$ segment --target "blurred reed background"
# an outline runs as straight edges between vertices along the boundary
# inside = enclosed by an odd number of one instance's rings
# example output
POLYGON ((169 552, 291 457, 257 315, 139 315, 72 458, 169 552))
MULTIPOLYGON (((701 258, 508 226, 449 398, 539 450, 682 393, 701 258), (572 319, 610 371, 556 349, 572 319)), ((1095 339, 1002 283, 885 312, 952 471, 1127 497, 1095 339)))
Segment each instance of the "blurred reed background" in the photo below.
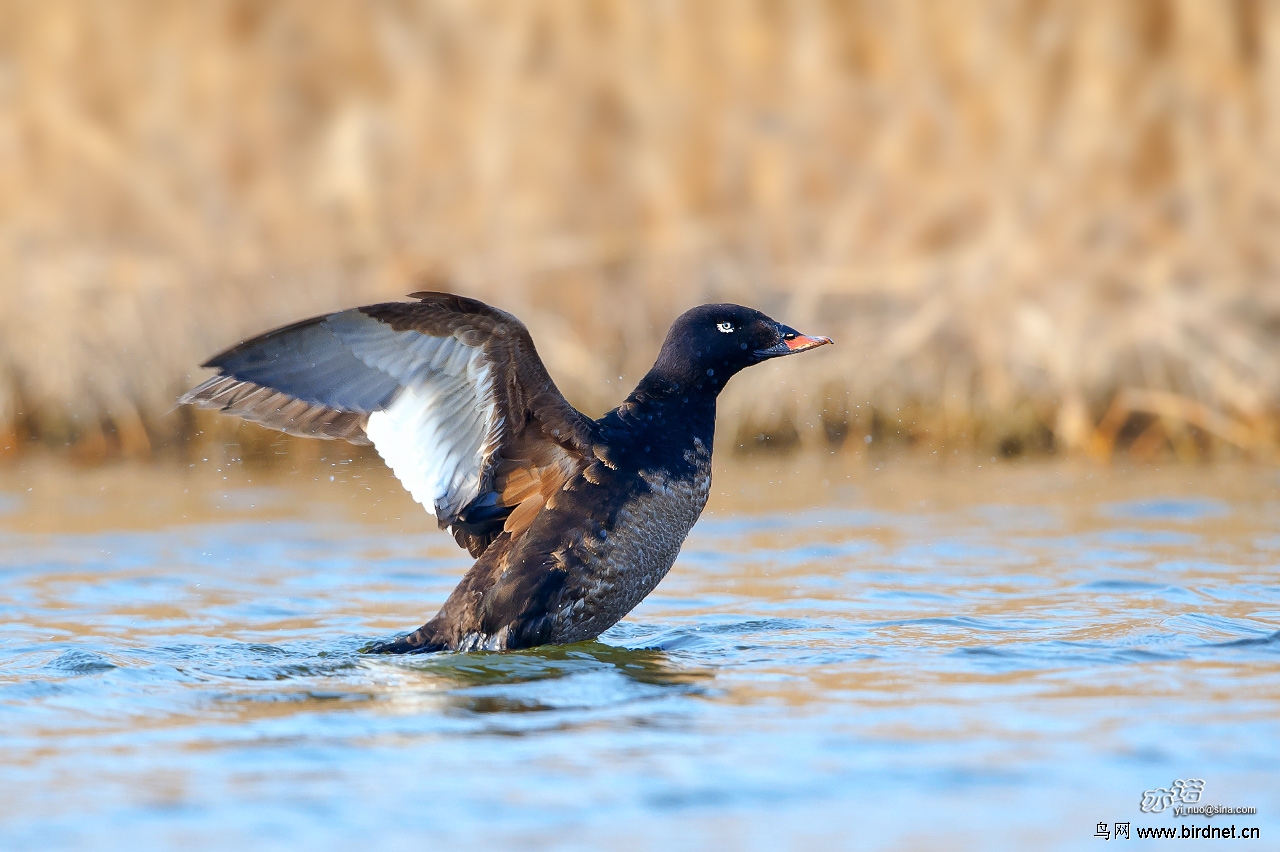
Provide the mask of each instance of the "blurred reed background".
POLYGON ((616 404, 649 364, 672 317, 700 301, 746 302, 839 345, 741 375, 722 399, 722 446, 909 444, 923 449, 1197 458, 1227 454, 1270 456, 1280 440, 1280 158, 1280 2, 1051 0, 1039 2, 635 2, 185 2, 0 2, 0 437, 0 448, 53 445, 89 458, 150 454, 191 440, 271 441, 228 419, 169 412, 175 396, 205 375, 195 365, 239 338, 306 315, 394 297, 429 284, 486 299, 524 318, 566 396, 594 415, 616 404))

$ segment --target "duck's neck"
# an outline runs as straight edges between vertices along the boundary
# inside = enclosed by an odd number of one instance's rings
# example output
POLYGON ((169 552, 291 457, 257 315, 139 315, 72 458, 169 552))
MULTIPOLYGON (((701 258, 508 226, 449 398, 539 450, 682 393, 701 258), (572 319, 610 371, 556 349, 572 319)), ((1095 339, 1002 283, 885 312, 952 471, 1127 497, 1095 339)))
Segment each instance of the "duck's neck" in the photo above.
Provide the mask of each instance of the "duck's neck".
POLYGON ((628 446, 641 458, 648 458, 658 462, 684 463, 686 451, 693 449, 710 453, 715 428, 716 396, 723 383, 708 380, 680 379, 663 373, 656 367, 641 380, 623 404, 600 420, 606 440, 628 446))

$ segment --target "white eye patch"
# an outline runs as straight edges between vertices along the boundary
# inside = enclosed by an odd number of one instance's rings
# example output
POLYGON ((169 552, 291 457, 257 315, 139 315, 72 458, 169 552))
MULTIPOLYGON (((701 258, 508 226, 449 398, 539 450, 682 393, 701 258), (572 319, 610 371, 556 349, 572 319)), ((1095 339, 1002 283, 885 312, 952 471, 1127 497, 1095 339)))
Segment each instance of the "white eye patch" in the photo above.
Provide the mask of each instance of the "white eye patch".
POLYGON ((733 323, 726 321, 717 324, 717 329, 723 333, 730 333, 734 331, 733 323))

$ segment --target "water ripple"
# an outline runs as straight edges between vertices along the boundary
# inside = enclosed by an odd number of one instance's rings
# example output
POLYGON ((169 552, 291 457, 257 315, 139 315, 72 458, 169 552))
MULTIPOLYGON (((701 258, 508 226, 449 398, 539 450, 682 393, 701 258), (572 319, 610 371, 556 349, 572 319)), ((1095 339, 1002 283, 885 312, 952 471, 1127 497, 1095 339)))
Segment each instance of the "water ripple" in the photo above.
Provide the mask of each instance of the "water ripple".
MULTIPOLYGON (((388 659, 360 649, 422 623, 470 563, 392 483, 301 481, 178 480, 136 469, 85 495, 72 472, 62 491, 0 502, 0 846, 7 850, 310 848, 726 848, 1085 848, 1098 821, 1141 823, 1140 793, 1182 777, 1204 777, 1220 803, 1255 805, 1267 837, 1280 830, 1280 799, 1272 780, 1280 755, 1280 600, 1275 475, 1252 469, 1211 477, 1207 468, 1169 474, 1002 467, 959 475, 853 471, 824 470, 782 502, 774 475, 758 498, 717 498, 671 574, 631 616, 592 643, 522 652, 442 654, 388 659)), ((26 483, 0 482, 0 495, 26 495, 26 483)))

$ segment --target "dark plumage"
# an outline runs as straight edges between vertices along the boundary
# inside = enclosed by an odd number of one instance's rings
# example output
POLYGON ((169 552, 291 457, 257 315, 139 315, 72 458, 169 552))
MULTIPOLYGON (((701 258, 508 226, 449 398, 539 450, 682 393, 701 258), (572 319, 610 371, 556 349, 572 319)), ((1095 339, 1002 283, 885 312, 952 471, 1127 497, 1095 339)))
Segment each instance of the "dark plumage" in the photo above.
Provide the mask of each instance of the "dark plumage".
POLYGON ((832 342, 826 337, 807 337, 752 309, 729 304, 699 306, 674 321, 654 366, 620 407, 593 422, 567 403, 544 368, 526 328, 515 317, 480 302, 448 293, 412 293, 417 302, 378 304, 305 320, 241 343, 205 363, 219 372, 179 401, 222 410, 288 433, 373 444, 412 494, 477 560, 434 618, 404 639, 375 645, 371 651, 390 653, 477 649, 510 649, 590 640, 621 619, 665 577, 709 493, 716 396, 730 377, 748 365, 832 342))

